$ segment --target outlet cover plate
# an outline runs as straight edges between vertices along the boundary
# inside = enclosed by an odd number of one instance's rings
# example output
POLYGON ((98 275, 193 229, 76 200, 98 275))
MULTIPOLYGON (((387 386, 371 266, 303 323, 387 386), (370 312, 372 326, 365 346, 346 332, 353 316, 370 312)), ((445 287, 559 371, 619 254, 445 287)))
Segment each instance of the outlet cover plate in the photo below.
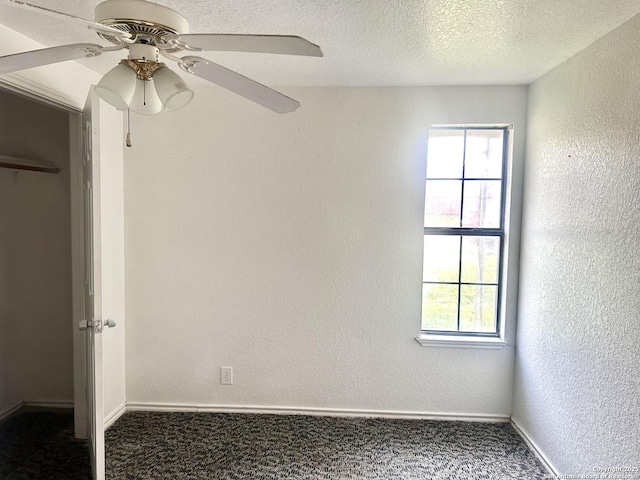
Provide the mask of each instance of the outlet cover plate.
POLYGON ((221 384, 226 385, 232 385, 233 383, 233 368, 231 367, 221 367, 221 378, 220 380, 221 384))

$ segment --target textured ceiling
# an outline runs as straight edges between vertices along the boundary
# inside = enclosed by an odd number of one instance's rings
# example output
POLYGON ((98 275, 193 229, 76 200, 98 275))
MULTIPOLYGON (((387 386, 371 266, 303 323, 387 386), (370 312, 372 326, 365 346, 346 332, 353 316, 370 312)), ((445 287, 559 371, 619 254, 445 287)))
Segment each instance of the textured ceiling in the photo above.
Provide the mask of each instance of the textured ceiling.
MULTIPOLYGON (((158 2, 178 11, 189 20, 192 33, 252 33, 300 35, 321 46, 325 54, 323 59, 258 54, 209 52, 202 55, 269 85, 308 86, 357 86, 495 84, 527 84, 578 52, 640 11, 640 0, 323 0, 319 1, 287 0, 274 1, 254 0, 163 0, 158 2)), ((0 6, 0 22, 48 46, 79 42, 101 42, 95 34, 71 23, 0 6)), ((59 0, 28 0, 35 4, 90 19, 97 1, 59 0)), ((124 55, 120 52, 81 62, 87 66, 104 74, 124 55)))

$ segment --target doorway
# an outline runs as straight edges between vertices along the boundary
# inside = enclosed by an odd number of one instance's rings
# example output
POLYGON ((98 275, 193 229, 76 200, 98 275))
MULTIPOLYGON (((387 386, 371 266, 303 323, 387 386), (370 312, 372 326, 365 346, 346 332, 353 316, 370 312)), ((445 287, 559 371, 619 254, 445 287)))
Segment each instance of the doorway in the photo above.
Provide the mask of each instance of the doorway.
MULTIPOLYGON (((83 336, 74 326, 74 285, 78 280, 74 274, 76 259, 74 217, 83 207, 72 203, 74 160, 77 156, 78 114, 48 105, 6 90, 0 90, 0 155, 6 166, 13 158, 59 167, 58 173, 51 169, 21 170, 18 160, 16 168, 0 168, 0 420, 5 427, 6 438, 0 436, 0 441, 11 442, 20 435, 29 440, 29 427, 34 429, 30 445, 35 448, 52 432, 53 437, 75 444, 75 437, 86 437, 86 394, 83 384, 85 372, 74 368, 74 348, 78 348, 77 336, 83 336)), ((4 448, 0 462, 6 462, 11 449, 4 448)), ((32 460, 30 468, 37 467, 32 460)))

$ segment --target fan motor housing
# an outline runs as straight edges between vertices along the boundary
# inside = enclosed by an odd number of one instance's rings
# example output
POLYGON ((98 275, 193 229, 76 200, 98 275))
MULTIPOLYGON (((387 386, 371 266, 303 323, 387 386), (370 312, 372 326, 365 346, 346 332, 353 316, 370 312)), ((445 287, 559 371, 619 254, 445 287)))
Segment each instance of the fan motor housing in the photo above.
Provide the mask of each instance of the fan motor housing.
MULTIPOLYGON (((187 20, 178 13, 167 7, 144 0, 106 0, 95 6, 95 19, 98 23, 110 26, 131 34, 135 37, 139 35, 150 36, 160 39, 169 34, 180 34, 189 32, 189 26, 187 20)), ((104 33, 98 33, 102 38, 113 43, 119 43, 119 39, 114 36, 104 33)))

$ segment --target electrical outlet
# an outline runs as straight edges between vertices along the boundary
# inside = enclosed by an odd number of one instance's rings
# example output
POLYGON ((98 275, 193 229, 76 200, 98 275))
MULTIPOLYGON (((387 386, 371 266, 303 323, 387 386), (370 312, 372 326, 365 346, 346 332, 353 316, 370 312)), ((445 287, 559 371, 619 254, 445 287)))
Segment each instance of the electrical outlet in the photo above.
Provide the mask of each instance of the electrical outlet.
POLYGON ((220 379, 221 384, 226 385, 232 385, 233 383, 233 368, 231 367, 221 367, 221 381, 220 379))

